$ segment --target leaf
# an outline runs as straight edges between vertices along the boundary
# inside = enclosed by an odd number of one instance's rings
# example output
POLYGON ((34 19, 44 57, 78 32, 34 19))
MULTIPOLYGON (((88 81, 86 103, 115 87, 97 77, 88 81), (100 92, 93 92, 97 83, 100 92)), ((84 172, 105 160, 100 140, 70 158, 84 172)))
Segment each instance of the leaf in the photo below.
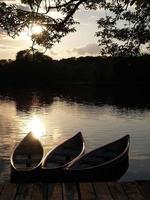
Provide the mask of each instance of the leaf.
POLYGON ((139 6, 144 3, 145 0, 132 0, 130 4, 132 6, 135 2, 137 6, 139 6))

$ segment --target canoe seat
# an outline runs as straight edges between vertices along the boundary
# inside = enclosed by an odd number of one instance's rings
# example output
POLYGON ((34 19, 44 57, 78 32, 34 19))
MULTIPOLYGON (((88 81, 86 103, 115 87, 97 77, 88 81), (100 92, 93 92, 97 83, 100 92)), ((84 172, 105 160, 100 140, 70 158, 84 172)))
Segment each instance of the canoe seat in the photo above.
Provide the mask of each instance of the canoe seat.
POLYGON ((27 159, 23 160, 19 159, 21 160, 14 160, 15 165, 16 164, 19 164, 28 163, 26 162, 35 163, 33 164, 38 163, 41 161, 39 160, 29 160, 27 159))
POLYGON ((116 157, 116 153, 112 152, 105 152, 105 154, 101 155, 92 155, 89 157, 85 159, 80 163, 79 164, 79 168, 83 169, 86 168, 102 164, 116 157))
POLYGON ((21 169, 28 168, 32 168, 36 166, 41 160, 41 156, 39 155, 31 154, 33 155, 21 154, 17 154, 16 156, 15 154, 13 161, 14 159, 14 164, 16 168, 21 169))
POLYGON ((90 159, 93 158, 93 160, 96 159, 94 160, 101 158, 103 158, 105 162, 110 161, 108 160, 114 159, 117 155, 117 153, 113 151, 107 151, 105 152, 100 153, 102 152, 99 153, 101 154, 93 155, 92 155, 90 159))
POLYGON ((61 149, 63 150, 57 153, 57 151, 55 155, 61 155, 68 156, 66 155, 70 156, 74 156, 78 155, 80 151, 79 151, 75 149, 73 150, 65 148, 66 149, 61 149))
POLYGON ((60 166, 64 165, 69 162, 73 159, 74 159, 74 156, 73 156, 69 154, 58 153, 56 154, 55 154, 50 157, 46 159, 45 166, 49 168, 54 167, 60 166))
POLYGON ((15 160, 28 159, 26 158, 33 159, 37 159, 38 160, 39 159, 40 160, 42 156, 41 155, 29 154, 30 155, 26 154, 19 154, 15 155, 13 159, 15 160))
POLYGON ((46 162, 54 162, 52 161, 60 162, 64 162, 64 165, 67 161, 68 162, 73 159, 78 155, 78 151, 72 151, 68 149, 69 150, 64 149, 66 150, 61 152, 55 153, 55 154, 50 156, 50 157, 46 159, 46 162))
POLYGON ((55 154, 55 157, 57 157, 59 161, 59 157, 61 161, 62 157, 63 158, 65 162, 69 162, 75 158, 77 155, 78 157, 79 151, 75 150, 66 149, 62 149, 64 150, 55 154))
POLYGON ((26 163, 18 163, 20 164, 16 163, 15 162, 15 167, 18 169, 32 169, 32 168, 37 166, 37 164, 33 163, 31 163, 31 164, 27 166, 26 163))

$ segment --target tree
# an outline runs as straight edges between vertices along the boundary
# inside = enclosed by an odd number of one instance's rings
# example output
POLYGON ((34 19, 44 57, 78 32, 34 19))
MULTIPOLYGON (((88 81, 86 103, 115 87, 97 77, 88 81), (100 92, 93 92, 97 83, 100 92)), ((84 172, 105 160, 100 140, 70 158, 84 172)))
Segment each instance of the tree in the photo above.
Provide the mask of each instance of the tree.
MULTIPOLYGON (((42 32, 39 34, 32 34, 32 39, 33 43, 32 47, 37 44, 42 46, 46 48, 51 48, 56 42, 60 42, 61 38, 65 36, 69 33, 75 31, 75 24, 77 23, 74 18, 74 14, 82 5, 86 9, 97 9, 98 7, 102 8, 105 3, 105 0, 21 0, 21 3, 26 6, 22 7, 14 4, 13 5, 9 5, 3 2, 0 3, 0 28, 7 32, 7 34, 13 38, 26 28, 31 28, 35 24, 39 24, 42 28, 42 32), (60 17, 55 17, 52 15, 53 11, 56 11, 60 17)), ((124 5, 132 4, 136 2, 141 3, 145 0, 122 0, 124 5)), ((121 0, 114 0, 117 2, 121 0)))
POLYGON ((51 63, 53 61, 52 58, 46 55, 45 55, 37 50, 35 51, 30 50, 32 49, 27 49, 17 52, 16 57, 16 62, 20 62, 22 63, 29 62, 33 63, 35 61, 37 63, 43 63, 41 64, 47 63, 51 63))
POLYGON ((110 3, 108 0, 103 6, 103 7, 107 13, 105 18, 101 18, 98 22, 98 26, 99 30, 95 35, 99 38, 98 42, 101 49, 101 55, 124 56, 136 56, 141 54, 142 52, 142 47, 144 44, 146 49, 150 51, 150 2, 149 0, 145 0, 145 1, 141 6, 137 5, 133 7, 129 6, 127 7, 123 7, 121 3, 115 3, 117 2, 110 3))

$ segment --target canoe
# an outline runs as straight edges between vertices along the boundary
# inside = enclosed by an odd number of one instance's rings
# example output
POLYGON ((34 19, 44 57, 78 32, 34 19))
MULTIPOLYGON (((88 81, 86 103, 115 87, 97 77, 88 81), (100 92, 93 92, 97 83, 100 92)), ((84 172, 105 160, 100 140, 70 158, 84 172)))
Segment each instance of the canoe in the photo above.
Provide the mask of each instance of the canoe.
POLYGON ((43 155, 44 151, 40 141, 36 138, 34 136, 32 132, 29 132, 24 138, 16 147, 13 152, 10 159, 11 167, 11 181, 14 182, 34 182, 38 181, 40 172, 40 168, 43 157, 43 155))
POLYGON ((64 181, 64 168, 69 164, 76 159, 80 158, 84 153, 85 151, 85 145, 83 137, 81 133, 82 132, 80 132, 75 135, 62 143, 50 151, 48 153, 44 159, 41 166, 41 178, 43 182, 51 182, 64 181))
POLYGON ((68 181, 115 181, 119 179, 126 171, 128 169, 129 163, 129 158, 128 154, 129 150, 129 135, 127 135, 113 142, 98 148, 89 152, 89 153, 85 154, 79 159, 69 164, 65 171, 66 175, 68 181))

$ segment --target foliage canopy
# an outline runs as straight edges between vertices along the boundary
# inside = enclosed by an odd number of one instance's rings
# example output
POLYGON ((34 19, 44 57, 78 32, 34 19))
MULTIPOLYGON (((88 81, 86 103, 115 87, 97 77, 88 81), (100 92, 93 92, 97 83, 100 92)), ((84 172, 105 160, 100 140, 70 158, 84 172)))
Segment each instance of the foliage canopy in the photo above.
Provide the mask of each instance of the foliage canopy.
MULTIPOLYGON (((31 28, 35 24, 39 24, 42 28, 42 32, 39 34, 32 33, 31 39, 33 43, 32 47, 34 50, 34 46, 38 44, 46 48, 47 49, 52 47, 56 42, 60 42, 61 38, 65 36, 69 33, 75 31, 75 24, 78 23, 74 18, 75 13, 81 6, 87 9, 93 9, 102 8, 111 10, 117 17, 115 19, 107 17, 106 20, 102 19, 98 21, 99 28, 103 27, 104 32, 101 34, 101 32, 97 32, 97 36, 102 36, 103 41, 98 44, 102 45, 107 44, 107 47, 109 47, 108 42, 112 37, 117 35, 121 35, 123 31, 117 32, 117 28, 112 30, 111 26, 115 26, 116 21, 119 17, 124 18, 129 21, 135 23, 136 18, 141 10, 143 14, 139 15, 142 17, 149 11, 149 7, 145 6, 147 0, 112 0, 111 2, 106 0, 21 0, 21 4, 7 4, 4 2, 0 2, 0 28, 6 32, 9 36, 14 37, 18 35, 26 28, 31 28), (129 5, 135 4, 142 9, 135 14, 126 12, 125 15, 122 10, 129 5), (107 30, 110 34, 110 37, 106 32, 107 30), (141 5, 144 5, 144 10, 143 8, 141 5), (57 13, 55 16, 55 12, 57 13), (112 33, 109 32, 112 31, 112 33)), ((107 49, 106 52, 103 50, 102 54, 110 53, 107 49)), ((123 34, 123 38, 121 39, 125 39, 125 34, 123 34)), ((138 20, 141 24, 140 18, 139 16, 138 20)), ((136 27, 134 27, 134 32, 136 32, 136 27)), ((145 21, 143 26, 145 28, 145 21)), ((120 36, 117 36, 117 40, 120 36)), ((128 29, 125 33, 127 34, 128 29)))
POLYGON ((98 42, 101 49, 101 55, 124 56, 132 55, 130 56, 140 55, 142 51, 143 44, 145 49, 150 50, 150 2, 149 0, 145 0, 143 4, 141 6, 137 5, 133 7, 129 6, 128 7, 123 7, 121 3, 117 3, 115 2, 111 3, 107 0, 104 6, 106 13, 106 14, 105 18, 100 18, 100 20, 98 20, 98 25, 99 31, 95 35, 99 38, 98 42))

